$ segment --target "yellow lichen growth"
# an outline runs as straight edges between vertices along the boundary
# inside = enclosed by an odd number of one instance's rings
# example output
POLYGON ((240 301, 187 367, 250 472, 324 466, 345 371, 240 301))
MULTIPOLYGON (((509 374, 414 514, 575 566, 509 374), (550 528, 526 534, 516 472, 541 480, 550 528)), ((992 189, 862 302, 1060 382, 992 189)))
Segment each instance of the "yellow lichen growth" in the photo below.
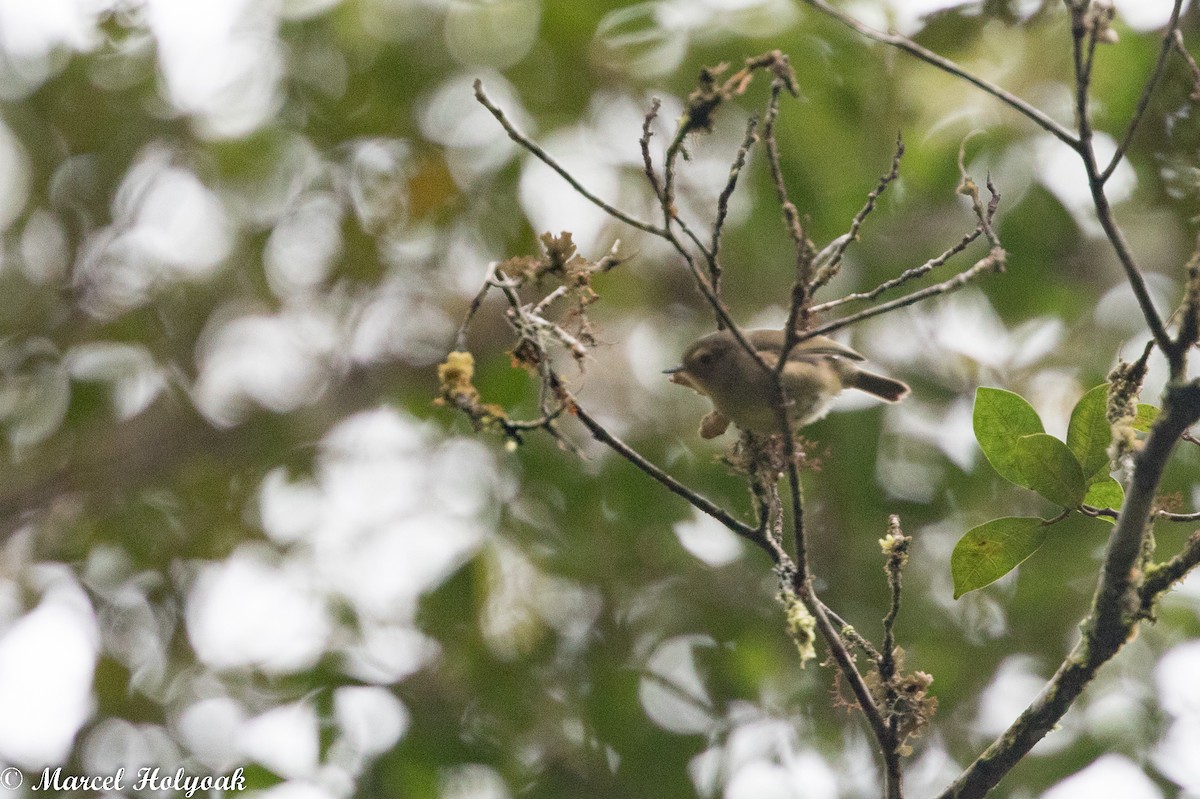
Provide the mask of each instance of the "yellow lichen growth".
POLYGON ((437 372, 439 383, 440 395, 433 400, 436 405, 457 407, 469 416, 477 429, 491 429, 502 428, 508 419, 507 413, 501 406, 490 403, 481 403, 478 389, 473 385, 474 369, 474 358, 470 352, 462 351, 453 351, 448 354, 446 361, 438 365, 437 372))
POLYGON ((456 404, 460 403, 459 396, 477 400, 480 394, 473 384, 474 368, 474 358, 470 352, 460 351, 452 351, 447 356, 446 361, 438 365, 437 372, 441 394, 439 398, 441 404, 449 403, 456 404))
POLYGON ((780 597, 785 606, 787 629, 799 652, 802 667, 809 661, 816 657, 815 645, 816 637, 816 620, 807 609, 789 589, 783 593, 780 597))

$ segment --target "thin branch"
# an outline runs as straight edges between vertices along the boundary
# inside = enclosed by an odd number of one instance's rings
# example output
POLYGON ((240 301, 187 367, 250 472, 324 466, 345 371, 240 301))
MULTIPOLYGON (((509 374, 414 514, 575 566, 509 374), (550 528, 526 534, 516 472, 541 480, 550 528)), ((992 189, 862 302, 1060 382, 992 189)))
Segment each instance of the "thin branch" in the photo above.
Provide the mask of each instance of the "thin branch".
POLYGON ((882 32, 864 24, 830 5, 826 0, 805 0, 806 3, 870 39, 900 49, 937 68, 976 86, 1015 110, 1077 152, 1081 144, 1074 133, 1026 101, 990 82, 969 72, 953 62, 925 48, 908 38, 898 34, 882 32))
POLYGON ((985 257, 963 272, 943 282, 848 316, 811 328, 798 336, 798 343, 818 335, 824 335, 857 323, 866 319, 885 314, 897 309, 911 305, 931 297, 953 292, 985 272, 999 272, 1003 271, 1007 253, 1001 248, 995 247, 985 257))
POLYGON ((719 293, 721 272, 717 260, 723 226, 728 214, 728 203, 736 187, 741 171, 744 167, 750 151, 758 140, 757 129, 758 118, 752 114, 748 121, 745 136, 732 164, 727 182, 718 199, 716 219, 713 228, 711 245, 708 251, 710 255, 710 267, 714 288, 719 293))
POLYGON ((848 622, 822 601, 822 606, 829 618, 841 628, 840 632, 849 642, 859 647, 867 656, 878 664, 882 656, 878 649, 867 639, 857 632, 856 628, 848 622))
POLYGON ((1200 512, 1190 513, 1186 514, 1169 512, 1164 510, 1157 510, 1154 517, 1168 521, 1186 523, 1191 522, 1200 521, 1200 512))
POLYGON ((788 354, 795 342, 796 329, 801 319, 807 317, 807 307, 810 301, 809 286, 811 282, 812 247, 803 228, 798 209, 790 200, 783 175, 778 143, 775 134, 775 127, 779 112, 779 100, 786 83, 778 77, 773 83, 765 117, 763 138, 770 171, 776 192, 777 199, 784 216, 785 223, 796 250, 796 270, 791 295, 790 311, 784 327, 785 341, 775 368, 776 375, 781 374, 786 363, 788 354))
POLYGON ((784 215, 788 231, 797 249, 802 250, 807 240, 796 206, 790 201, 782 172, 781 159, 775 133, 775 128, 779 112, 779 100, 784 87, 783 82, 778 80, 773 83, 765 117, 763 138, 768 158, 768 163, 778 202, 784 215))
MULTIPOLYGON (((1156 510, 1153 515, 1154 518, 1172 522, 1187 523, 1200 521, 1200 512, 1190 513, 1176 513, 1164 510, 1156 510)), ((1081 505, 1080 510, 1084 515, 1095 517, 1103 517, 1113 519, 1119 518, 1121 512, 1112 508, 1101 508, 1088 505, 1081 505)), ((1180 440, 1184 440, 1183 435, 1180 440)))
POLYGON ((1089 187, 1098 219, 1120 262, 1137 300, 1143 316, 1156 342, 1170 363, 1172 378, 1178 378, 1182 373, 1180 356, 1174 353, 1175 348, 1149 293, 1145 280, 1120 229, 1115 222, 1098 168, 1095 154, 1089 108, 1090 70, 1089 54, 1095 45, 1095 25, 1087 22, 1087 5, 1071 7, 1072 27, 1072 49, 1075 74, 1075 105, 1079 135, 1078 152, 1084 164, 1089 187))
POLYGON ((876 739, 882 749, 886 748, 889 734, 888 728, 867 686, 837 630, 833 626, 825 611, 824 606, 817 597, 809 581, 797 582, 798 573, 793 579, 794 590, 816 621, 818 629, 821 633, 839 670, 847 679, 858 704, 866 717, 876 739))
POLYGON ((644 118, 640 146, 643 160, 644 172, 655 196, 661 201, 662 193, 653 164, 650 151, 650 141, 653 134, 651 127, 659 112, 661 105, 661 100, 656 97, 651 99, 651 106, 644 118))
POLYGON ((763 532, 738 520, 722 508, 701 495, 685 486, 673 477, 649 461, 643 456, 609 431, 579 405, 568 392, 566 396, 573 404, 574 414, 597 441, 606 445, 633 465, 702 512, 717 520, 733 532, 746 539, 773 555, 772 549, 767 543, 763 532))
POLYGON ((581 195, 611 216, 636 228, 652 234, 662 236, 664 232, 660 228, 631 216, 604 201, 587 189, 541 147, 523 134, 514 126, 501 109, 496 106, 485 93, 481 80, 476 79, 474 83, 475 97, 499 122, 512 140, 534 155, 558 174, 581 195))
POLYGON ((901 286, 908 282, 923 276, 932 270, 944 264, 954 256, 963 251, 982 234, 982 228, 978 228, 966 235, 954 246, 940 255, 921 265, 904 271, 900 275, 881 284, 870 291, 850 294, 828 302, 813 305, 809 310, 814 314, 829 310, 851 302, 872 300, 888 291, 901 286))
POLYGON ((1099 176, 1102 183, 1107 182, 1127 152, 1149 105, 1150 100, 1162 77, 1169 54, 1178 39, 1178 48, 1185 53, 1178 28, 1178 24, 1182 0, 1175 0, 1172 11, 1154 68, 1143 87, 1142 93, 1124 136, 1107 166, 1099 176))
POLYGON ((660 197, 664 220, 664 229, 669 230, 671 221, 677 218, 677 210, 674 204, 674 191, 676 164, 677 157, 683 150, 686 135, 689 129, 682 119, 675 136, 667 147, 664 157, 664 174, 663 189, 660 197))
POLYGON ((865 204, 853 218, 848 233, 835 241, 831 252, 826 256, 824 250, 817 257, 819 267, 809 286, 809 295, 813 294, 837 274, 840 269, 845 252, 851 242, 858 240, 859 231, 866 218, 873 210, 878 199, 891 183, 898 179, 900 163, 905 151, 902 135, 897 132, 896 147, 889 172, 880 178, 877 185, 868 195, 865 204))
POLYGON ((1200 530, 1191 535, 1180 552, 1166 562, 1152 566, 1147 572, 1146 577, 1139 590, 1143 613, 1148 616, 1158 598, 1200 564, 1200 530))
POLYGON ((888 610, 883 619, 883 640, 879 669, 880 679, 885 691, 885 709, 889 735, 884 752, 886 789, 885 793, 888 799, 900 799, 902 782, 900 763, 899 715, 897 711, 899 696, 896 685, 896 650, 894 627, 901 605, 903 570, 908 558, 908 552, 912 539, 903 534, 898 515, 890 515, 888 533, 881 543, 886 559, 884 571, 887 576, 891 597, 888 610))
POLYGON ((1185 61, 1187 65, 1192 79, 1193 87, 1190 97, 1193 101, 1200 101, 1200 65, 1186 48, 1181 31, 1176 27, 1173 33, 1172 42, 1175 49, 1185 61))

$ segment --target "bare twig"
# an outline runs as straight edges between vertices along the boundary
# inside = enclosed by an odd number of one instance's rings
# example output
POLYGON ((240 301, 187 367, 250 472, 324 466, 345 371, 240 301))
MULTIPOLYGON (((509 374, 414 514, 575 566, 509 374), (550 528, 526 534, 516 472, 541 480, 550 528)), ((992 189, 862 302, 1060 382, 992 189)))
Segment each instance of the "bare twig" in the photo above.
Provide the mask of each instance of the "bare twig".
POLYGON ((783 82, 778 80, 773 83, 765 117, 763 137, 771 175, 776 192, 777 200, 784 215, 787 228, 797 250, 804 250, 807 240, 798 210, 790 200, 782 172, 781 159, 775 132, 775 128, 779 113, 779 100, 784 87, 783 82))
POLYGON ((1147 570, 1145 579, 1139 589, 1139 593, 1143 615, 1149 617, 1157 600, 1174 585, 1200 564, 1200 530, 1191 535, 1180 552, 1166 562, 1152 566, 1147 570))
MULTIPOLYGON (((579 405, 575 398, 568 392, 564 395, 572 404, 573 413, 588 430, 596 440, 608 446, 636 467, 699 510, 717 520, 728 529, 758 546, 773 555, 773 551, 767 542, 763 531, 739 521, 722 508, 686 486, 658 467, 609 431, 579 405)), ((561 381, 557 381, 558 388, 562 388, 561 381)))
POLYGON ((839 626, 842 636, 852 644, 859 647, 877 666, 881 658, 881 653, 869 640, 857 632, 856 628, 844 619, 822 601, 822 606, 830 619, 839 626))
POLYGON ((1200 65, 1186 48, 1181 32, 1176 23, 1171 40, 1174 48, 1185 61, 1188 67, 1193 84, 1193 88, 1190 97, 1193 101, 1200 101, 1200 65))
POLYGON ((710 268, 714 290, 719 294, 721 274, 717 259, 723 226, 728 214, 728 203, 736 187, 741 171, 744 167, 750 151, 758 140, 757 129, 757 117, 752 115, 747 122, 746 134, 731 166, 728 180, 718 199, 717 212, 713 228, 710 249, 710 268))
POLYGON ((912 539, 903 533, 898 516, 892 514, 889 518, 888 533, 881 543, 886 559, 884 571, 887 576, 891 597, 888 610, 883 619, 883 640, 878 667, 884 694, 885 716, 888 727, 888 738, 884 753, 886 786, 885 794, 890 799, 901 799, 900 743, 900 715, 897 708, 899 699, 896 681, 897 671, 894 626, 900 610, 902 590, 902 573, 908 557, 908 551, 912 539))
POLYGON ((1155 512, 1155 517, 1168 521, 1184 523, 1200 521, 1200 512, 1188 513, 1187 514, 1170 512, 1163 510, 1159 510, 1155 512))
POLYGON ((906 270, 896 277, 881 284, 870 291, 850 294, 828 302, 813 305, 810 309, 813 314, 829 310, 851 302, 872 300, 889 291, 926 274, 932 270, 944 264, 954 256, 963 251, 982 234, 982 229, 978 227, 973 231, 966 235, 954 246, 940 255, 919 266, 906 270))
POLYGON ((953 292, 984 273, 1003 271, 1007 253, 1001 248, 995 247, 985 257, 963 272, 945 281, 885 303, 869 308, 857 313, 816 326, 799 335, 798 342, 803 341, 818 335, 824 335, 857 323, 866 319, 888 313, 897 309, 911 305, 931 297, 953 292))
POLYGON ((657 235, 663 235, 663 231, 654 225, 632 217, 601 199, 586 188, 537 144, 522 133, 514 126, 501 109, 496 106, 485 93, 481 80, 477 79, 474 83, 475 97, 499 122, 513 141, 526 149, 558 174, 581 195, 613 217, 640 230, 657 235))
POLYGON ((1172 354, 1175 349, 1150 295, 1143 275, 1135 260, 1122 231, 1115 222, 1096 160, 1090 116, 1088 95, 1090 87, 1090 57, 1095 45, 1095 26, 1087 21, 1088 7, 1084 4, 1070 6, 1072 21, 1073 57, 1075 72, 1075 103, 1079 137, 1077 150, 1085 167, 1089 187, 1099 222, 1120 262, 1140 307, 1143 316, 1157 344, 1171 364, 1172 375, 1176 377, 1181 374, 1180 357, 1172 354))
POLYGON ((1133 115, 1130 120, 1125 135, 1113 155, 1109 163, 1099 175, 1100 182, 1107 182, 1130 147, 1134 136, 1147 109, 1151 98, 1163 75, 1168 56, 1173 46, 1177 46, 1187 59, 1191 58, 1182 45, 1182 38, 1178 29, 1178 20, 1183 0, 1175 0, 1172 11, 1156 62, 1144 86, 1133 115))
POLYGON ((818 270, 810 283, 809 294, 814 294, 839 272, 845 252, 850 243, 857 240, 860 229, 866 218, 874 208, 878 199, 891 183, 898 179, 900 163, 904 153, 904 145, 902 137, 898 132, 896 140, 896 147, 889 172, 881 177, 876 187, 870 192, 864 205, 853 218, 847 235, 840 237, 834 244, 832 250, 827 257, 821 259, 818 270))
POLYGON ((650 141, 653 134, 652 125, 657 116, 661 106, 661 100, 656 97, 651 99, 651 106, 643 121, 642 136, 640 140, 640 147, 643 160, 644 172, 654 194, 661 202, 662 194, 657 175, 653 166, 650 150, 650 141))
MULTIPOLYGON (((1188 513, 1177 513, 1159 509, 1153 512, 1153 518, 1171 522, 1186 523, 1200 521, 1200 512, 1188 513)), ((1101 508, 1088 505, 1081 505, 1080 509, 1083 514, 1092 517, 1103 517, 1113 519, 1119 518, 1121 512, 1112 508, 1101 508)), ((1183 435, 1180 440, 1185 440, 1183 435)))
POLYGON ((908 38, 898 34, 880 31, 864 24, 834 7, 824 0, 804 0, 808 4, 872 40, 895 47, 939 69, 976 86, 1015 110, 1073 149, 1078 151, 1081 143, 1074 133, 1026 101, 982 78, 969 72, 953 62, 925 48, 908 38))

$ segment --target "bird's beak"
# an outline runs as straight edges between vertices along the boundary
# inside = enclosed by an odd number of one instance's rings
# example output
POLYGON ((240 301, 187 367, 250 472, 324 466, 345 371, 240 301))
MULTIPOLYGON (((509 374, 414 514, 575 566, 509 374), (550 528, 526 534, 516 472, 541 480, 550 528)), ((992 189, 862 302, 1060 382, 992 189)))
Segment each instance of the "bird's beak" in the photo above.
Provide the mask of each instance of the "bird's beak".
POLYGON ((663 373, 669 375, 669 381, 676 384, 691 388, 698 391, 699 390, 684 366, 680 365, 664 370, 663 373))

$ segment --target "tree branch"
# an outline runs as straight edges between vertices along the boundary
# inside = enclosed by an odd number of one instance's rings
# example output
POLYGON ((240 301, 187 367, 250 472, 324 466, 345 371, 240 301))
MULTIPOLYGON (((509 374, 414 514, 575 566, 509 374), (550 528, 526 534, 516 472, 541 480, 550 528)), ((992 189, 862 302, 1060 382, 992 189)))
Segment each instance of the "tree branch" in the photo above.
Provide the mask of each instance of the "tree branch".
POLYGON ((1106 183, 1130 147, 1134 136, 1147 109, 1151 98, 1164 72, 1167 59, 1178 37, 1178 22, 1183 0, 1175 0, 1172 11, 1155 65, 1145 84, 1134 113, 1130 121, 1125 134, 1105 169, 1100 173, 1099 178, 1102 183, 1106 183))
POLYGON ((1099 222, 1120 262, 1136 298, 1144 318, 1157 344, 1171 364, 1172 377, 1177 379, 1181 375, 1180 356, 1173 354, 1175 349, 1150 295, 1144 278, 1120 229, 1116 224, 1097 165, 1090 119, 1088 94, 1090 87, 1091 55, 1094 51, 1096 39, 1095 26, 1086 19, 1088 5, 1071 6, 1072 24, 1073 58, 1075 73, 1075 100, 1079 139, 1077 150, 1084 164, 1088 183, 1099 222))
POLYGON ((536 143, 523 134, 514 126, 501 109, 496 106, 485 93, 481 79, 476 79, 473 85, 476 99, 495 117, 513 141, 523 147, 562 177, 573 189, 614 218, 648 233, 661 236, 665 234, 661 228, 633 217, 620 210, 601 199, 586 188, 536 143))
POLYGON ((1015 110, 1074 150, 1080 150, 1080 143, 1075 134, 1026 101, 990 82, 969 72, 953 62, 925 48, 908 38, 898 34, 882 32, 864 24, 830 5, 826 0, 804 0, 807 4, 844 24, 869 39, 895 47, 939 69, 976 86, 1015 110))
MULTIPOLYGON (((1102 665, 1119 651, 1139 617, 1146 589, 1134 583, 1134 574, 1153 506, 1154 495, 1166 463, 1182 432, 1200 419, 1200 380, 1184 385, 1174 384, 1168 387, 1162 413, 1155 422, 1142 450, 1135 455, 1131 486, 1119 518, 1112 530, 1092 607, 1083 627, 1083 636, 1036 699, 1000 737, 988 747, 960 777, 940 795, 940 799, 981 799, 995 786, 1064 715, 1102 665)), ((1156 584, 1171 577, 1194 558, 1200 558, 1200 544, 1192 544, 1177 563, 1155 580, 1156 584)))

